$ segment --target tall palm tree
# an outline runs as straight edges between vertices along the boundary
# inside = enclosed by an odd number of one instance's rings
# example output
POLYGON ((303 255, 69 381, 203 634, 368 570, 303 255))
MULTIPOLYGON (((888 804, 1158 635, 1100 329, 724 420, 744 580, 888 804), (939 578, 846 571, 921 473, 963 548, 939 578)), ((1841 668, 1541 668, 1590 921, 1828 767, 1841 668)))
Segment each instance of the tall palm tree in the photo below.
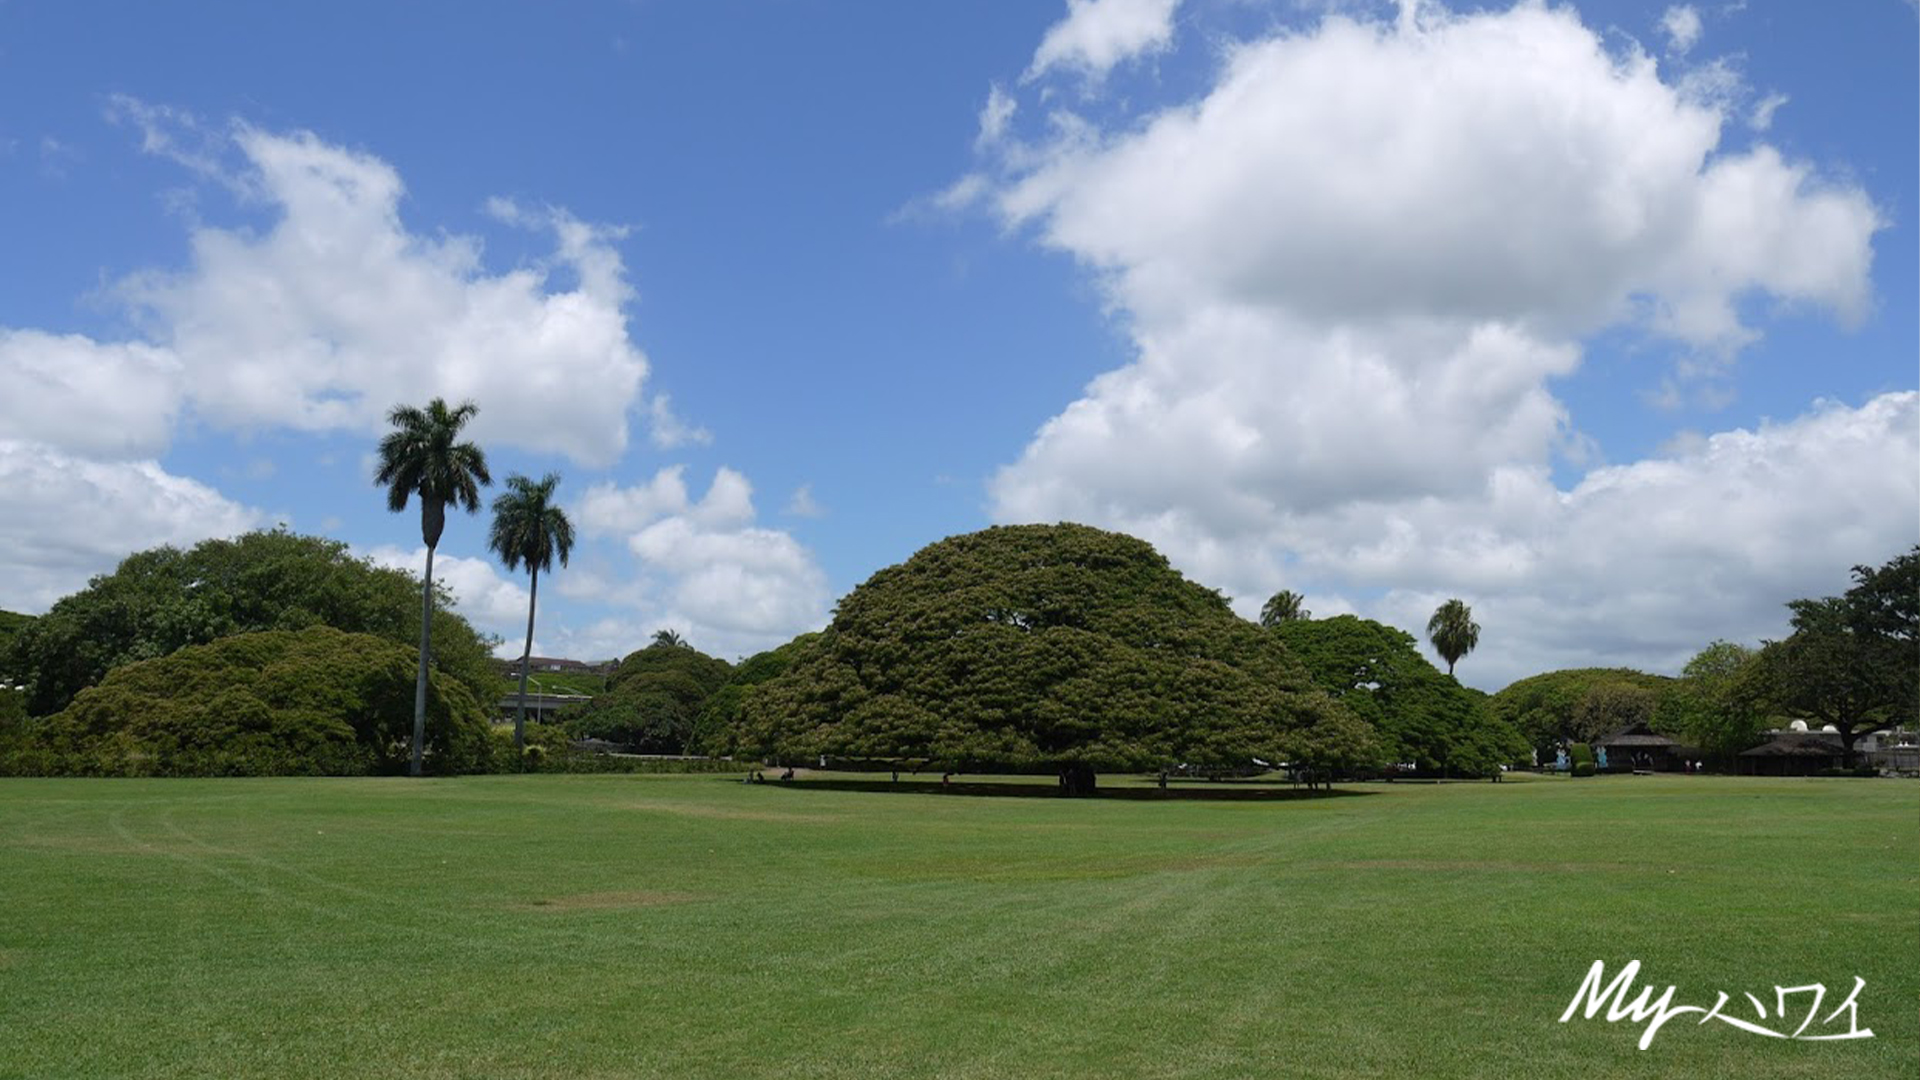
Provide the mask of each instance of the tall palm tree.
POLYGON ((514 732, 516 749, 524 751, 525 699, 533 638, 539 572, 551 569, 555 556, 563 567, 567 564, 574 538, 573 529, 562 508, 553 503, 553 492, 561 477, 549 472, 538 483, 515 473, 504 482, 507 490, 494 500, 489 545, 511 572, 523 564, 531 571, 529 613, 519 677, 519 693, 514 732))
POLYGON ((1452 676, 1457 660, 1472 651, 1476 647, 1481 627, 1473 621, 1471 607, 1457 598, 1448 600, 1435 610, 1426 630, 1436 650, 1448 663, 1448 674, 1452 676))
POLYGON ((422 618, 410 775, 421 775, 433 596, 433 557, 445 525, 446 508, 451 503, 474 513, 480 507, 478 487, 491 483, 483 451, 471 442, 456 442, 461 427, 477 413, 477 406, 469 400, 450 410, 442 398, 434 398, 424 410, 404 405, 395 406, 387 416, 394 429, 379 443, 379 466, 374 482, 387 488, 389 511, 404 512, 410 496, 419 495, 423 538, 427 548, 426 573, 423 583, 422 618))
POLYGON ((661 646, 689 648, 691 647, 687 642, 678 632, 671 629, 662 629, 655 632, 652 638, 652 644, 661 646))
POLYGON ((1287 621, 1309 619, 1311 613, 1303 608, 1304 599, 1302 595, 1291 590, 1281 590, 1268 599, 1261 611, 1260 620, 1262 625, 1269 628, 1287 621))

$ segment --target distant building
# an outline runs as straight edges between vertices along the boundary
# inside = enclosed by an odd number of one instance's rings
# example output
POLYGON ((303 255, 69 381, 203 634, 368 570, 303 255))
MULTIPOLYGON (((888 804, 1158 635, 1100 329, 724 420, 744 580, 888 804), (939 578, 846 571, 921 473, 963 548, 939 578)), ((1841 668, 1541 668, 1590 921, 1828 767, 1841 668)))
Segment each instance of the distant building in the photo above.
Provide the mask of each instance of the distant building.
POLYGON ((1625 726, 1590 743, 1596 754, 1602 749, 1606 750, 1607 772, 1639 771, 1682 771, 1684 761, 1697 760, 1703 756, 1697 749, 1683 746, 1672 739, 1656 733, 1644 721, 1625 726))
MULTIPOLYGON (((1768 731, 1769 741, 1739 754, 1740 772, 1752 775, 1797 776, 1814 775, 1826 769, 1843 768, 1845 763, 1845 746, 1840 734, 1829 725, 1820 730, 1810 730, 1804 721, 1794 721, 1787 730, 1768 731)), ((1856 764, 1874 766, 1883 772, 1920 773, 1920 732, 1895 729, 1862 734, 1856 738, 1854 748, 1856 764)))
MULTIPOLYGON (((571 673, 607 676, 619 666, 619 660, 584 662, 571 659, 535 656, 528 659, 529 672, 533 674, 550 673, 571 673)), ((520 658, 496 659, 496 663, 508 678, 518 678, 520 671, 520 658)))

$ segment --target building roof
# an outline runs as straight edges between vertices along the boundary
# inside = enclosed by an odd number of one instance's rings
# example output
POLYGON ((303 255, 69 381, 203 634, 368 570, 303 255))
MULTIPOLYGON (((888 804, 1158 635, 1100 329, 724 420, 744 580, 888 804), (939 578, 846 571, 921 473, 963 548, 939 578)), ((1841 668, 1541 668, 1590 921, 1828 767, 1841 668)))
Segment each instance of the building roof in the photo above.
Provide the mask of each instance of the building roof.
POLYGON ((1637 722, 1621 728, 1611 734, 1593 742, 1593 747, 1652 748, 1673 748, 1679 746, 1675 740, 1656 734, 1643 722, 1637 722))

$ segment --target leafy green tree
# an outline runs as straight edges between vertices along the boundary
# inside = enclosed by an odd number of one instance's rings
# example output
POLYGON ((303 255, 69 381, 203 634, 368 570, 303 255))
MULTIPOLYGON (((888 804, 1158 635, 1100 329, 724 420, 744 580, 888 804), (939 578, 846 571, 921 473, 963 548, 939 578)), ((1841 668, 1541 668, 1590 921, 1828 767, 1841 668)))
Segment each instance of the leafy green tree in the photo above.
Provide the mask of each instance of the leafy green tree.
MULTIPOLYGON (((1851 570, 1856 583, 1845 595, 1850 620, 1857 629, 1868 633, 1881 635, 1901 644, 1908 664, 1920 664, 1920 544, 1913 549, 1880 567, 1857 565, 1851 570)), ((1920 680, 1909 680, 1909 685, 1920 685, 1920 680)))
POLYGON ((1662 699, 1655 717, 1656 726, 1667 733, 1685 739, 1711 756, 1724 760, 1756 744, 1765 721, 1750 673, 1758 650, 1735 643, 1717 639, 1689 660, 1671 691, 1662 699))
POLYGON ((1619 683, 1649 691, 1657 701, 1665 692, 1670 679, 1629 669, 1583 668, 1549 672, 1516 681, 1493 696, 1486 702, 1493 714, 1518 730, 1544 759, 1551 759, 1556 749, 1568 741, 1584 741, 1584 732, 1577 718, 1582 703, 1597 688, 1619 683))
POLYGON ((13 654, 13 643, 18 634, 34 620, 31 616, 0 609, 0 684, 11 684, 25 681, 25 675, 16 669, 16 661, 13 654))
POLYGON ((687 646, 687 642, 678 632, 671 629, 661 629, 654 632, 652 639, 653 644, 675 647, 682 647, 687 646))
POLYGON ((1913 720, 1916 685, 1908 679, 1910 645, 1890 635, 1878 633, 1860 624, 1845 598, 1829 598, 1791 601, 1793 633, 1783 641, 1765 643, 1754 663, 1753 678, 1758 695, 1777 709, 1819 725, 1830 726, 1841 736, 1847 766, 1852 767, 1857 738, 1879 728, 1913 720))
POLYGON ((1635 724, 1651 724, 1662 695, 1657 690, 1627 682, 1611 681, 1600 683, 1590 688, 1575 706, 1569 733, 1575 740, 1590 744, 1612 733, 1635 724))
POLYGON ((1528 744, 1510 724, 1490 714, 1480 696, 1437 670, 1420 652, 1415 637, 1399 629, 1349 614, 1328 619, 1289 621, 1274 628, 1290 653, 1304 665, 1319 687, 1375 728, 1384 754, 1394 762, 1411 762, 1423 771, 1486 775, 1527 755, 1528 744))
POLYGON ((701 653, 676 635, 674 644, 660 640, 624 658, 609 681, 608 690, 582 706, 571 709, 563 722, 576 737, 601 739, 626 744, 648 753, 687 753, 693 744, 695 721, 708 699, 728 681, 733 667, 724 660, 701 653))
POLYGON ((556 556, 563 567, 567 564, 575 535, 564 510, 552 500, 559 477, 551 472, 538 482, 517 474, 508 477, 505 492, 495 499, 489 545, 511 572, 524 564, 530 573, 529 617, 519 674, 519 694, 515 718, 515 750, 524 751, 525 700, 534 630, 538 580, 541 570, 550 570, 556 556))
MULTIPOLYGON (((878 573, 841 600, 831 625, 783 672, 744 696, 734 740, 745 751, 788 760, 824 754, 869 758, 924 758, 964 769, 985 765, 1055 768, 1069 793, 1091 792, 1099 769, 1158 769, 1179 764, 1238 766, 1254 758, 1278 761, 1309 745, 1316 726, 1352 720, 1351 714, 1322 695, 1276 636, 1235 616, 1220 593, 1184 580, 1154 548, 1135 538, 1076 525, 998 527, 941 541, 878 573)), ((1367 742, 1364 726, 1355 721, 1355 745, 1367 742)))
MULTIPOLYGON (((4 771, 89 775, 213 776, 224 775, 353 775, 398 772, 408 760, 408 727, 415 666, 414 648, 377 637, 312 626, 302 630, 241 634, 183 648, 163 657, 116 667, 99 685, 85 689, 61 713, 29 722, 12 747, 4 771)), ((428 744, 435 773, 484 770, 491 743, 484 707, 460 682, 433 673, 430 679, 428 744)))
POLYGON ((653 673, 668 672, 683 672, 702 688, 703 693, 710 694, 725 684, 732 675, 733 666, 725 660, 705 654, 677 635, 670 641, 662 641, 657 634, 651 644, 622 658, 608 680, 608 690, 615 690, 632 681, 653 673))
POLYGON ((728 680, 708 697, 695 720, 693 744, 697 752, 718 755, 734 754, 742 750, 734 745, 745 697, 762 684, 784 673, 821 635, 809 631, 776 648, 749 657, 734 667, 728 680))
POLYGON ((1452 675, 1458 659, 1469 653, 1476 647, 1481 627, 1472 618, 1471 608, 1460 599, 1449 599, 1437 609, 1429 621, 1427 632, 1437 652, 1448 664, 1447 674, 1452 675))
MULTIPOLYGON (((82 688, 99 683, 112 668, 239 633, 325 625, 350 633, 368 633, 411 647, 421 636, 420 580, 411 574, 354 558, 342 542, 275 530, 203 542, 185 551, 165 546, 129 555, 112 573, 96 576, 85 589, 57 601, 47 613, 21 626, 13 643, 11 669, 27 689, 27 712, 42 717, 62 710, 82 688)), ((500 681, 489 658, 494 642, 450 610, 433 611, 434 669, 460 680, 485 701, 500 692, 500 681)))
POLYGON ((483 451, 471 442, 457 442, 461 428, 479 411, 470 400, 450 410, 442 398, 434 398, 424 410, 404 405, 394 407, 387 416, 393 429, 379 444, 375 483, 386 488, 389 511, 404 512, 411 497, 419 496, 423 540, 428 551, 420 601, 422 606, 411 775, 420 776, 425 724, 432 607, 434 594, 432 568, 435 551, 444 529, 446 508, 450 503, 475 513, 480 507, 478 488, 491 482, 483 451))
POLYGON ((1291 621, 1304 620, 1311 618, 1311 613, 1303 607, 1304 597, 1300 594, 1291 590, 1281 590, 1269 598, 1263 606, 1260 616, 1260 622, 1264 627, 1272 628, 1291 621))

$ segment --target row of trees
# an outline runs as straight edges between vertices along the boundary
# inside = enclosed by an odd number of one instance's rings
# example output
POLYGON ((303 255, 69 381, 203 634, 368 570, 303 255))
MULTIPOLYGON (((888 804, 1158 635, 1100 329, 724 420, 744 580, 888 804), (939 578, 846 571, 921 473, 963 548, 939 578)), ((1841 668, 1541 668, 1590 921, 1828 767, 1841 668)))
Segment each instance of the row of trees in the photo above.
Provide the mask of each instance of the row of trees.
POLYGON ((1491 698, 1493 713, 1515 726, 1544 755, 1567 743, 1585 742, 1638 722, 1723 761, 1757 744, 1767 728, 1798 718, 1815 727, 1831 727, 1840 740, 1849 766, 1862 734, 1920 720, 1920 546, 1879 566, 1854 566, 1854 585, 1841 596, 1790 600, 1790 635, 1755 647, 1718 639, 1694 654, 1676 679, 1624 669, 1579 669, 1547 673, 1515 682, 1491 698))
MULTIPOLYGON (((469 401, 451 409, 442 398, 434 398, 425 409, 397 405, 387 416, 392 429, 379 443, 376 484, 386 487, 388 508, 396 513, 405 511, 411 498, 418 497, 427 562, 421 589, 422 616, 409 774, 420 776, 427 711, 428 678, 434 594, 432 567, 450 505, 474 513, 480 506, 479 489, 492 483, 484 451, 474 443, 458 441, 462 427, 477 414, 478 406, 469 401)), ((511 571, 525 565, 530 575, 530 599, 515 721, 515 747, 525 750, 525 701, 540 572, 550 571, 555 557, 565 567, 575 538, 569 519, 553 499, 560 478, 551 472, 538 482, 517 474, 508 477, 505 493, 495 499, 488 545, 511 571)))
MULTIPOLYGON (((1452 675, 1457 661, 1477 647, 1481 626, 1473 620, 1471 607, 1458 598, 1446 600, 1431 616, 1427 628, 1428 635, 1436 651, 1448 664, 1447 674, 1452 675)), ((1283 589, 1269 598, 1263 606, 1260 616, 1261 624, 1271 629, 1290 623, 1311 620, 1311 613, 1304 607, 1305 597, 1296 591, 1283 589)))

